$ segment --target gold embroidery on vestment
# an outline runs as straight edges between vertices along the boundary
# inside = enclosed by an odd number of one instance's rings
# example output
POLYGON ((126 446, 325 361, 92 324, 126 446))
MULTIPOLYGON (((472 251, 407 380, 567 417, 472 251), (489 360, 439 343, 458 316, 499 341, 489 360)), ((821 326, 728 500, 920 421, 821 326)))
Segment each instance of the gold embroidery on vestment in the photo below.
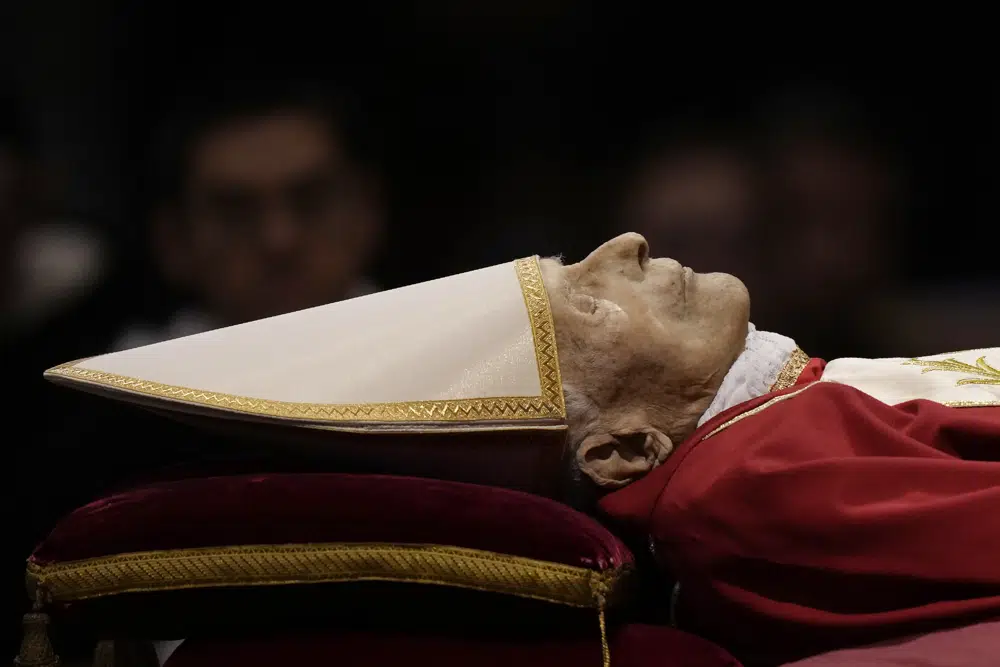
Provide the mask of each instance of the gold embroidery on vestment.
POLYGON ((1000 400, 996 400, 994 401, 946 401, 941 404, 951 407, 995 407, 1000 406, 1000 400))
POLYGON ((794 385, 803 371, 810 361, 809 355, 799 348, 796 348, 789 359, 783 367, 776 380, 769 389, 769 392, 781 391, 794 385))
POLYGON ((818 383, 814 382, 804 386, 800 389, 792 392, 775 397, 752 409, 738 415, 725 422, 719 426, 702 438, 703 441, 728 428, 738 422, 755 415, 776 404, 794 397, 818 383))
POLYGON ((955 386, 970 385, 1000 385, 1000 371, 986 362, 985 356, 981 356, 977 360, 975 365, 962 362, 952 358, 941 360, 927 360, 913 359, 903 362, 903 365, 923 366, 922 374, 934 371, 943 371, 969 374, 976 377, 969 377, 958 380, 955 386))
POLYGON ((238 413, 315 422, 381 423, 385 424, 413 422, 503 422, 529 420, 565 420, 565 410, 552 313, 537 257, 515 260, 514 265, 526 307, 532 332, 541 391, 541 396, 507 397, 357 404, 332 404, 287 402, 240 396, 166 384, 77 367, 75 361, 46 371, 47 376, 63 376, 90 384, 197 406, 208 406, 238 413))

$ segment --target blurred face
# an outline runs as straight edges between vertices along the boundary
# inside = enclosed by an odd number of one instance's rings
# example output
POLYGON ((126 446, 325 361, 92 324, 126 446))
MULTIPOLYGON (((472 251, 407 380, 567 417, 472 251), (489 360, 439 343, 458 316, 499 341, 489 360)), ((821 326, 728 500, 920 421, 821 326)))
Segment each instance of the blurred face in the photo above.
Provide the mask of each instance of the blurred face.
POLYGON ((749 321, 749 296, 743 284, 732 276, 720 273, 698 274, 672 259, 651 258, 645 238, 630 232, 605 243, 580 263, 564 266, 553 260, 543 260, 543 274, 552 305, 563 383, 593 411, 571 418, 571 438, 581 470, 604 486, 621 485, 649 471, 693 430, 699 417, 708 407, 729 368, 743 349, 749 321))
POLYGON ((318 305, 342 298, 363 273, 374 249, 382 220, 373 186, 347 160, 339 143, 323 121, 308 114, 291 112, 233 122, 206 135, 192 157, 183 210, 185 237, 181 250, 191 259, 186 264, 199 290, 216 315, 230 322, 246 321, 318 305))
POLYGON ((622 226, 643 234, 654 248, 666 248, 692 266, 700 268, 723 268, 736 273, 745 280, 757 273, 752 249, 757 211, 756 193, 746 166, 735 157, 722 152, 705 149, 652 164, 641 174, 625 197, 622 226))
POLYGON ((822 304, 828 312, 837 312, 831 305, 855 301, 859 295, 874 288, 891 271, 893 255, 888 232, 891 191, 888 173, 876 162, 863 155, 819 141, 802 141, 789 147, 779 159, 775 175, 776 219, 785 221, 796 233, 784 235, 775 250, 782 257, 782 266, 797 277, 783 285, 781 301, 798 309, 804 304, 822 304))

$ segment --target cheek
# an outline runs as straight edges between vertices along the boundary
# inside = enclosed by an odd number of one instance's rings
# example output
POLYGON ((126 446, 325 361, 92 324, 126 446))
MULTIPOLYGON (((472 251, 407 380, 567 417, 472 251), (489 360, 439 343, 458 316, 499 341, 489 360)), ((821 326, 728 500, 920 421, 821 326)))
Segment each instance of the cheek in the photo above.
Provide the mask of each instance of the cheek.
POLYGON ((747 335, 750 316, 750 299, 745 287, 741 283, 731 289, 726 295, 720 316, 722 323, 723 334, 729 337, 735 343, 742 343, 747 335))
POLYGON ((601 314, 599 321, 594 322, 589 326, 593 333, 591 337, 597 341, 604 347, 615 347, 633 337, 634 324, 623 309, 613 303, 605 303, 604 310, 601 314))
POLYGON ((249 262, 250 251, 247 244, 237 239, 232 239, 212 229, 200 229, 192 236, 190 250, 192 256, 202 270, 209 273, 222 273, 232 269, 232 267, 249 262))
POLYGON ((607 326, 590 322, 581 314, 556 308, 553 312, 560 366, 563 372, 563 380, 572 384, 586 384, 593 387, 595 382, 605 384, 597 375, 606 372, 617 364, 617 357, 622 350, 623 329, 619 326, 607 326))
POLYGON ((322 236, 303 246, 297 263, 299 271, 313 276, 318 282, 331 281, 363 273, 367 269, 368 255, 351 244, 342 244, 322 236))
POLYGON ((717 322, 706 322, 698 318, 679 321, 651 322, 642 331, 636 332, 631 339, 634 357, 633 365, 637 373, 642 373, 662 387, 673 387, 681 391, 689 387, 696 388, 710 382, 720 368, 731 361, 735 327, 717 322))

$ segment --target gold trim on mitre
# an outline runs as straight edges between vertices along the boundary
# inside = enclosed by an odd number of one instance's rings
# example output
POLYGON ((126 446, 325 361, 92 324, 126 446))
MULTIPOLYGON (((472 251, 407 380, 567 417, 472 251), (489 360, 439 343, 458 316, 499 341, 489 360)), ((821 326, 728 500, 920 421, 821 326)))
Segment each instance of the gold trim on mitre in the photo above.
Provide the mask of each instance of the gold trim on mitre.
POLYGON ((235 546, 137 552, 44 565, 28 562, 27 575, 29 588, 43 587, 54 601, 72 601, 130 593, 192 589, 330 583, 354 581, 384 581, 441 585, 511 595, 578 607, 599 608, 623 595, 631 567, 625 566, 602 571, 467 548, 417 544, 352 543, 297 544, 235 546))
POLYGON ((147 404, 163 401, 188 406, 199 412, 209 409, 247 415, 323 424, 329 429, 337 430, 337 424, 365 424, 374 429, 393 430, 393 424, 478 422, 482 423, 529 422, 542 423, 565 422, 566 416, 552 313, 537 256, 513 261, 530 324, 541 392, 536 396, 512 396, 402 402, 345 404, 304 403, 262 399, 172 385, 79 367, 80 360, 58 366, 45 372, 46 377, 53 380, 67 379, 86 386, 99 393, 129 393, 141 404, 143 397, 149 397, 147 404))

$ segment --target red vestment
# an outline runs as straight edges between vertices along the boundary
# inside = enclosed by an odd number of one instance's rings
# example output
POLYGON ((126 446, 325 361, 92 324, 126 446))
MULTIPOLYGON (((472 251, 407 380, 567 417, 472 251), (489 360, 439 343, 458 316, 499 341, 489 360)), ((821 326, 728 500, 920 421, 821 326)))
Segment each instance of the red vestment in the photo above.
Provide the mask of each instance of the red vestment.
POLYGON ((1000 617, 1000 407, 951 407, 922 399, 890 406, 848 385, 817 381, 825 364, 813 359, 794 386, 733 407, 705 423, 658 468, 643 479, 602 499, 601 509, 629 529, 647 534, 659 562, 678 580, 677 623, 723 645, 748 664, 776 664, 823 651, 1000 617))

